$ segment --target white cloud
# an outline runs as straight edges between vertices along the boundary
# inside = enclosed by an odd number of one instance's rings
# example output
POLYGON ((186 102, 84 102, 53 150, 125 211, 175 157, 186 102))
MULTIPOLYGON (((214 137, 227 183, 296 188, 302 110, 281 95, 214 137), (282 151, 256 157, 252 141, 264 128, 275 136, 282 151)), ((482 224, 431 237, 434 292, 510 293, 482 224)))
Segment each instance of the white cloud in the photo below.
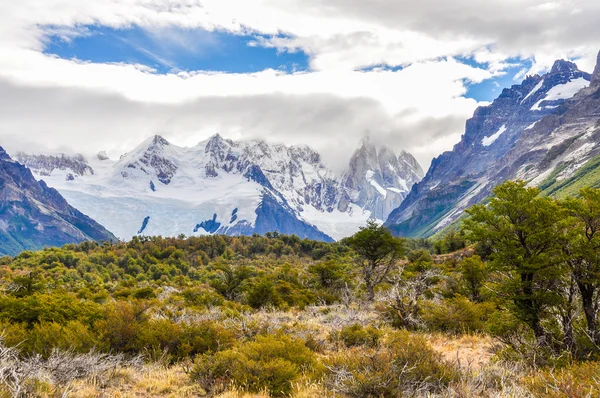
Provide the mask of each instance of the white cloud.
POLYGON ((181 143, 192 143, 218 130, 232 136, 265 138, 292 143, 304 142, 324 150, 333 163, 342 164, 365 131, 397 148, 407 148, 427 166, 432 156, 450 148, 460 137, 465 121, 477 105, 475 101, 464 98, 466 81, 477 82, 502 74, 511 57, 533 57, 536 63, 530 72, 544 71, 558 57, 580 58, 589 70, 593 65, 600 35, 600 5, 594 0, 541 1, 537 0, 423 0, 418 2, 405 0, 174 0, 22 0, 17 2, 0 2, 0 78, 4 89, 0 91, 0 137, 15 148, 26 139, 50 146, 68 146, 86 151, 107 148, 115 153, 128 149, 146 136, 159 132, 181 143), (311 58, 311 71, 291 74, 270 70, 249 74, 184 72, 161 75, 142 65, 100 64, 61 59, 43 54, 44 38, 50 33, 68 40, 87 33, 86 24, 124 28, 139 24, 164 46, 161 54, 151 54, 163 64, 175 67, 165 55, 174 46, 198 53, 219 45, 208 35, 198 38, 185 34, 191 28, 276 36, 257 38, 256 44, 291 51, 304 50, 311 58), (453 60, 464 55, 489 66, 486 71, 453 60), (398 71, 378 69, 362 72, 360 68, 384 64, 404 66, 398 71))

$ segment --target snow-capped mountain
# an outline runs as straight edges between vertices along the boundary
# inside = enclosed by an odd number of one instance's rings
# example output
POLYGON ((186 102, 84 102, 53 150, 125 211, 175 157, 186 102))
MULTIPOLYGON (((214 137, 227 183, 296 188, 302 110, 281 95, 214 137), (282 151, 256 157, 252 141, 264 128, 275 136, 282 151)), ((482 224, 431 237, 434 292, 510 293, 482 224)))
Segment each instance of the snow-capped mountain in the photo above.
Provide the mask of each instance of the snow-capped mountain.
POLYGON ((414 184, 422 179, 424 174, 422 168, 411 154, 402 151, 398 157, 389 148, 382 146, 379 150, 366 138, 360 147, 351 158, 349 167, 342 179, 343 195, 340 205, 340 210, 344 210, 347 204, 353 203, 370 210, 373 218, 385 220, 392 211, 400 205, 414 184))
POLYGON ((389 203, 399 202, 418 178, 420 167, 411 155, 404 152, 398 157, 388 149, 382 149, 358 176, 356 154, 342 180, 323 163, 319 154, 308 147, 268 144, 262 140, 234 141, 216 135, 190 148, 176 146, 159 136, 153 136, 115 162, 102 153, 87 160, 80 156, 18 154, 17 158, 62 193, 71 204, 96 219, 123 240, 138 234, 167 236, 205 234, 247 235, 272 231, 326 241, 351 235, 371 217, 385 218, 385 211, 391 206, 382 204, 387 195, 389 203), (376 186, 389 192, 376 190, 376 186), (363 194, 364 188, 372 191, 363 194))
POLYGON ((37 250, 47 246, 63 245, 67 243, 75 243, 87 240, 98 240, 102 241, 117 240, 114 236, 99 224, 71 206, 67 202, 56 190, 48 187, 44 181, 36 181, 30 170, 14 160, 0 147, 0 255, 13 255, 25 250, 37 250))
POLYGON ((502 94, 490 105, 478 108, 471 119, 467 121, 465 134, 452 151, 446 152, 433 160, 431 166, 423 180, 417 184, 399 207, 390 214, 385 224, 396 233, 405 236, 430 236, 460 218, 465 209, 489 196, 493 187, 508 179, 525 179, 532 185, 542 186, 547 178, 558 172, 557 177, 566 178, 580 168, 597 152, 599 140, 595 135, 600 114, 597 110, 599 91, 594 90, 600 72, 597 68, 593 76, 580 70, 574 63, 560 60, 555 62, 550 72, 542 76, 529 76, 522 83, 503 90, 502 94))

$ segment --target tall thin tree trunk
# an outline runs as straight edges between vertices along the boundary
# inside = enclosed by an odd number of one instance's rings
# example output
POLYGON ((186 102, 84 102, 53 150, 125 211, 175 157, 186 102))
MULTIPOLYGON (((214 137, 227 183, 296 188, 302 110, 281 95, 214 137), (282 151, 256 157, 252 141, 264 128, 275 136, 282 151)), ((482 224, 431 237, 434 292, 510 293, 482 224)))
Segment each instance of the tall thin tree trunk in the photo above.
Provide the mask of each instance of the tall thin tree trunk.
POLYGON ((595 345, 600 345, 600 337, 598 331, 597 319, 597 315, 595 306, 594 301, 594 297, 595 289, 591 286, 589 286, 583 283, 578 284, 581 296, 582 304, 586 320, 587 326, 587 332, 590 338, 595 345))

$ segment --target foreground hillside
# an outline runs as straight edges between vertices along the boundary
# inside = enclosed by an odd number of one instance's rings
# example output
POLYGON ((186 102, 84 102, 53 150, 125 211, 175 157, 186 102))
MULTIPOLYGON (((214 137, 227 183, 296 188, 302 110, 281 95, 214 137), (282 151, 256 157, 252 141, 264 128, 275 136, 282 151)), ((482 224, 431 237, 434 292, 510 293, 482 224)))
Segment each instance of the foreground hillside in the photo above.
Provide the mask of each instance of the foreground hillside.
POLYGON ((352 237, 333 244, 274 234, 247 237, 135 238, 128 243, 102 244, 87 242, 0 258, 0 328, 4 331, 0 345, 0 390, 4 396, 143 397, 173 396, 253 397, 282 396, 393 397, 408 396, 473 397, 584 397, 600 395, 600 334, 594 309, 599 305, 600 277, 595 226, 600 224, 600 191, 584 190, 581 199, 558 201, 539 196, 539 190, 524 187, 524 183, 507 183, 498 188, 488 207, 473 207, 464 229, 435 241, 395 239, 386 229, 372 222, 352 237))

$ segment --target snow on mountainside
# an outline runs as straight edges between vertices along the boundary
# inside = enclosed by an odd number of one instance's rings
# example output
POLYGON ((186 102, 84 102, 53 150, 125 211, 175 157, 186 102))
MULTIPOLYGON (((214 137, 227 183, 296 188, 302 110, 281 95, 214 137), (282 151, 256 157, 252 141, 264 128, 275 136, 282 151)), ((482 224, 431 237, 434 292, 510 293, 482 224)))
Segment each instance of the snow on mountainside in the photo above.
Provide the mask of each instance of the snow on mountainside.
MULTIPOLYGON (((385 224, 396 234, 415 237, 432 235, 458 219, 466 208, 489 197, 492 188, 507 179, 520 178, 539 181, 543 180, 542 173, 551 174, 556 162, 556 154, 566 155, 566 142, 578 134, 591 134, 590 125, 597 122, 593 109, 582 112, 580 118, 573 116, 568 123, 571 127, 562 132, 559 126, 566 124, 569 110, 584 108, 575 104, 582 95, 590 90, 593 85, 593 76, 579 70, 575 64, 567 61, 556 61, 550 72, 543 76, 528 76, 522 83, 503 90, 501 94, 491 105, 478 108, 466 124, 466 130, 459 143, 455 145, 452 151, 446 152, 433 160, 431 166, 423 180, 415 185, 401 205, 390 214, 385 224), (552 170, 546 170, 552 163, 552 170)), ((579 157, 589 152, 590 142, 587 146, 582 144, 572 156, 579 157)))
POLYGON ((8 154, 0 146, 0 255, 14 255, 24 250, 37 250, 47 246, 53 246, 90 240, 109 241, 117 238, 98 223, 71 206, 67 202, 56 190, 51 188, 43 181, 38 182, 27 168, 10 158, 8 154))
POLYGON ((351 158, 349 167, 342 178, 343 194, 339 209, 344 210, 347 203, 353 203, 372 212, 372 216, 377 219, 385 220, 393 209, 397 208, 406 196, 414 184, 422 179, 424 172, 413 156, 403 151, 398 157, 388 148, 384 146, 378 149, 366 138, 360 147, 351 158))
MULTIPOLYGON (((371 203, 348 200, 348 192, 355 188, 348 188, 322 163, 320 155, 311 148, 268 144, 261 140, 233 141, 216 135, 190 148, 179 147, 158 136, 152 137, 116 161, 110 160, 102 153, 88 160, 77 157, 18 154, 18 159, 60 191, 71 204, 93 217, 122 239, 128 239, 137 234, 170 236, 220 233, 233 235, 259 233, 274 231, 314 239, 325 240, 338 239, 352 234, 371 217, 376 206, 371 203)), ((404 153, 397 158, 389 151, 392 166, 388 165, 385 173, 377 171, 371 182, 381 184, 393 195, 403 197, 417 179, 420 167, 411 155, 404 153), (394 175, 394 170, 403 174, 399 177, 394 175), (402 170, 412 170, 409 176, 402 170)))

